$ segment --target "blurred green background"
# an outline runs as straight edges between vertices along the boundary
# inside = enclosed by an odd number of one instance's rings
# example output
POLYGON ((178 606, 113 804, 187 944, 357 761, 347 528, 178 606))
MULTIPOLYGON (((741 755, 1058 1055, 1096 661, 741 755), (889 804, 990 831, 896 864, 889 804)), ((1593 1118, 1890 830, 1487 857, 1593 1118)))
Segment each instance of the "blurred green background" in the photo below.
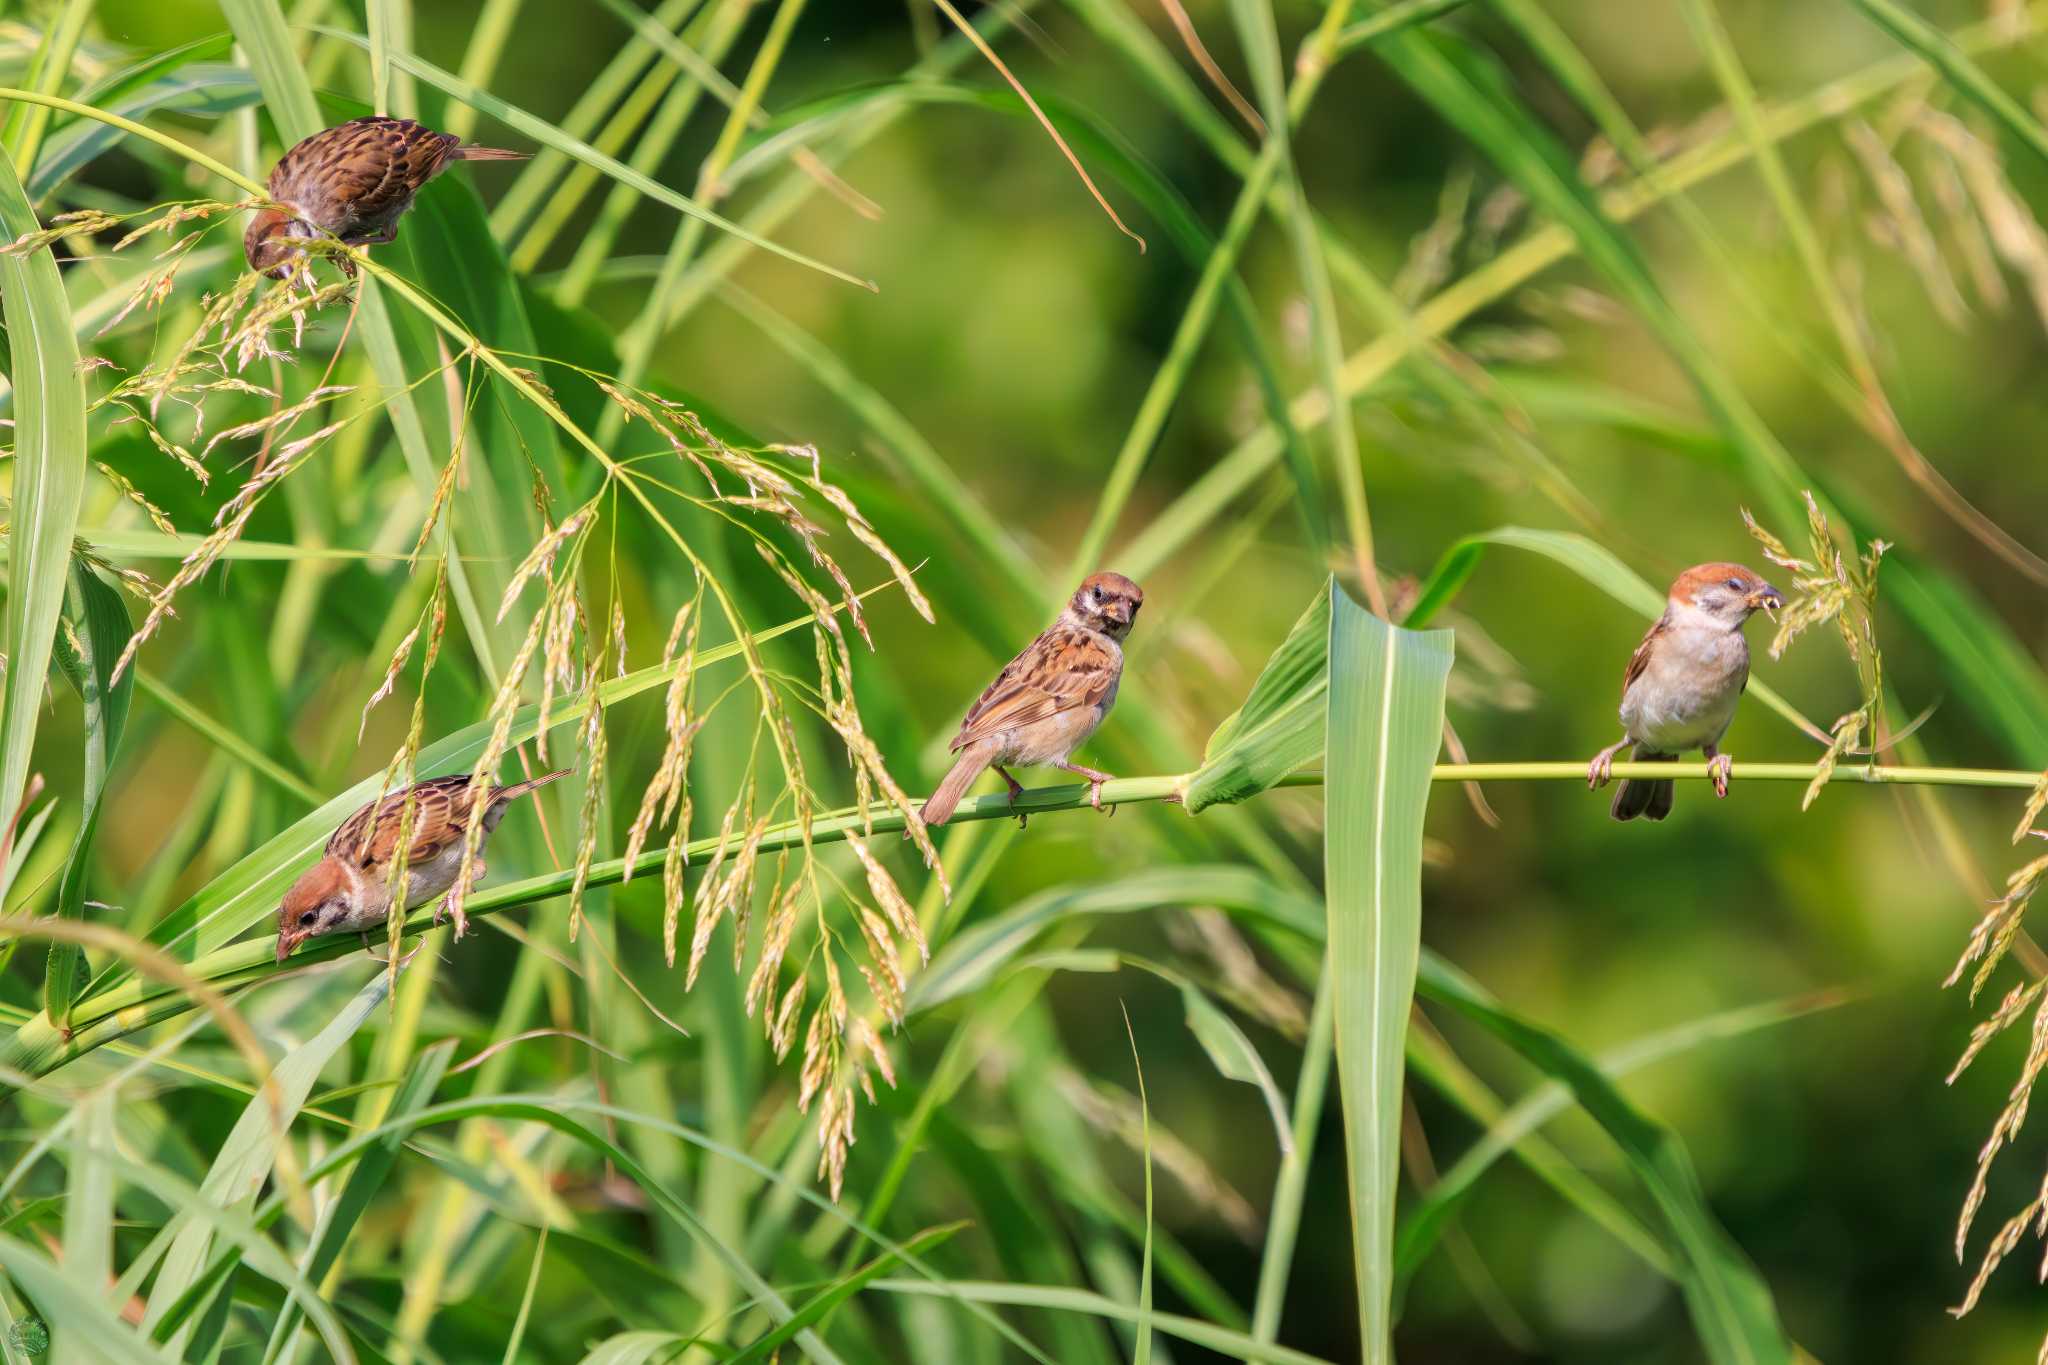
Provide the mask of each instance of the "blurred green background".
MULTIPOLYGON (((1842 990, 1849 1002, 1646 1068, 1624 1090, 1685 1138, 1714 1208, 1771 1285, 1790 1334, 1823 1362, 2025 1360, 2048 1328, 2048 1297, 2010 1265, 1971 1316, 1952 1321, 1985 1236, 2039 1185, 2040 1145, 2028 1130, 1995 1174, 1966 1266, 1952 1250, 1956 1212, 2027 1043, 2016 1029, 1951 1088, 1943 1080, 1984 1009, 1940 985, 2013 853, 2014 793, 1937 791, 1984 882, 1959 879, 1909 793, 1837 786, 1802 813, 1800 784, 1741 781, 1741 760, 1811 761, 1819 746, 1751 700, 1727 740, 1738 771, 1729 801, 1685 785, 1668 824, 1620 826, 1575 782, 1493 784, 1494 828, 1450 785, 1433 794, 1423 942, 1590 1053, 1746 1003, 1842 990)), ((914 565, 940 611, 932 626, 884 594, 860 678, 869 725, 906 788, 928 791, 963 706, 1071 586, 1062 577, 1201 269, 1101 160, 1081 155, 1148 251, 1115 232, 1037 126, 981 107, 920 105, 837 168, 881 215, 878 222, 818 194, 771 236, 877 283, 873 295, 755 254, 658 345, 652 374, 761 440, 814 444, 914 565), (913 426, 1044 576, 1028 597, 915 493, 886 441, 755 324, 763 306, 803 328, 913 426)), ((1574 254, 1493 298, 1447 337, 1494 414, 1475 422, 1402 365, 1354 407, 1379 563, 1389 581, 1422 576, 1459 537, 1508 524, 1584 532, 1659 586, 1693 561, 1761 560, 1740 519, 1746 505, 1795 544, 1664 347, 1608 277, 1574 254), (1576 519, 1505 453, 1501 429, 1525 431, 1591 513, 1576 519)), ((1916 79, 1783 145, 1788 169, 1910 438, 1956 490, 2024 545, 2048 553, 2043 367, 2048 241, 2032 217, 1992 224, 1922 120, 1951 114, 2000 159, 2020 210, 2045 202, 2048 169, 1936 81, 1916 79)), ((2040 686, 2048 594, 1940 510, 1798 356, 1840 367, 1837 338, 1759 177, 1745 160, 1689 192, 1724 256, 1659 208, 1626 228, 1680 316, 1818 486, 1930 590, 1879 604, 1886 670, 1906 716, 1937 708, 1917 736, 1934 764, 2039 769, 2041 717, 1983 661, 1990 622, 2040 686)), ((1159 1176, 1159 1219, 1227 1294, 1249 1304, 1278 1155, 1256 1091, 1219 1081, 1187 1032, 1173 987, 1130 971, 1056 975, 946 1108, 951 1142, 980 1146, 1066 1247, 1044 1128, 1018 1122, 1015 1075, 1095 1077, 1135 1095, 1127 1010, 1156 1127, 1194 1152, 1228 1194, 1159 1176)), ((1701 1358, 1676 1291, 1521 1166, 1491 1171, 1408 1293, 1398 1338, 1403 1362, 1682 1362, 1701 1358)), ((1145 576, 1147 598, 1118 712, 1083 759, 1128 776, 1188 766, 1327 574, 1278 466, 1145 576)), ((1369 50, 1333 69, 1295 143, 1306 194, 1342 240, 1411 306, 1482 270, 1544 224, 1493 162, 1369 50)), ((1549 560, 1493 548, 1459 598, 1450 719, 1475 762, 1580 758, 1613 739, 1620 674, 1645 622, 1549 560)), ((216 714, 255 717, 246 732, 325 792, 378 769, 403 732, 404 706, 388 703, 359 753, 303 718, 360 706, 377 622, 336 612, 313 627, 300 675, 270 694, 232 661, 262 640, 213 622, 274 611, 286 569, 250 562, 195 590, 153 663, 216 714)), ((1188 820, 1168 806, 1057 816, 975 842, 1002 848, 968 914, 990 915, 1042 889, 1237 854, 1208 824, 1244 823, 1312 878, 1320 876, 1320 793, 1310 788, 1188 820)), ((1089 5, 1038 4, 1001 50, 1033 93, 1091 115, 1219 231, 1240 183, 1085 18, 1089 5)), ((1728 127, 1721 91, 1674 3, 1562 2, 1545 6, 1638 126, 1688 149, 1728 127)), ((1106 568, 1263 419, 1258 379, 1227 319, 1215 325, 1109 543, 1106 568)), ((1761 98, 1791 99, 1900 56, 1898 45, 1847 2, 1727 0, 1718 7, 1761 98)), ((945 22, 896 4, 831 2, 805 12, 762 100, 774 116, 905 70, 945 22)), ((1335 1361, 1357 1353, 1339 1116, 1326 1112, 1281 1340, 1335 1361)), ((577 0, 528 0, 489 87, 545 120, 559 121, 623 39, 616 18, 577 0)), ((119 820, 102 834, 109 887, 147 882, 208 751, 196 736, 160 724, 131 741, 119 820)), ((643 1041, 692 1116, 702 1052, 731 1027, 731 988, 688 1000, 657 958, 658 888, 639 884, 612 896, 630 973, 695 1036, 643 1041)), ((1497 61, 1511 96, 1597 178, 1597 129, 1513 22, 1478 0, 1434 24, 1497 61)), ((1315 384, 1305 307, 1286 236, 1268 219, 1251 234, 1239 272, 1289 394, 1315 384)), ((965 1155, 913 1163, 892 1227, 977 1219, 948 1250, 962 1265, 1014 1279, 965 1155)), ((584 303, 614 337, 638 315, 676 216, 640 202, 584 303)), ((423 1033, 471 1030, 492 1016, 516 946, 486 934, 445 962, 423 1033)), ((1755 671, 1823 727, 1860 699, 1838 639, 1823 629, 1755 671)), ((93 38, 147 53, 223 29, 204 0, 101 0, 93 38)), ((1209 962, 1183 914, 1167 910, 1109 920, 1095 942, 1209 962)), ((437 0, 414 7, 415 51, 459 68, 478 7, 437 0)), ((677 570, 628 562, 635 653, 660 647, 677 570)), ((530 300, 549 300, 604 197, 600 183, 529 270, 530 300)), ((1432 1089, 1413 1086, 1414 1113, 1441 1168, 1479 1131, 1432 1089)), ((1982 58, 2002 87, 2042 108, 2045 47, 2033 36, 1982 58)), ((1629 1177, 1596 1128, 1574 1112, 1548 1130, 1560 1147, 1617 1191, 1629 1177)), ((1467 1026, 1438 1018, 1443 1035, 1504 1095, 1536 1078, 1467 1026)), ((865 1189, 889 1157, 903 1098, 865 1112, 850 1185, 865 1189)), ((1188 0, 1188 14, 1235 85, 1253 90, 1226 5, 1188 0)), ((616 761, 651 765, 659 712, 651 698, 613 717, 616 761)), ((689 122, 655 177, 689 191, 721 121, 689 122)), ((1081 1122, 1093 1156, 1131 1200, 1142 1196, 1133 1146, 1081 1122)), ((157 162, 112 155, 80 184, 147 199, 157 162)), ((2039 17, 2014 4, 1937 4, 1922 12, 1947 30, 1998 15, 2032 33, 2039 17)), ((898 1072, 928 1076, 950 1034, 929 1020, 899 1043, 898 1072)), ((259 786, 235 820, 260 837, 304 812, 259 786)), ((1299 1039, 1244 1016, 1283 1087, 1292 1087, 1299 1039)), ((1135 0, 1125 9, 1201 84, 1161 6, 1135 0)), ((186 890, 245 849, 206 844, 165 879, 186 890)), ((523 1253, 466 1287, 478 1304, 519 1294, 523 1253)), ((548 1277, 536 1314, 576 1318, 581 1279, 548 1277)), ((429 735, 477 718, 476 698, 436 697, 429 735)), ((722 69, 739 81, 771 8, 761 6, 722 69)), ((516 172, 486 165, 461 172, 490 206, 516 172)), ((1278 4, 1289 59, 1320 12, 1278 4)), ((460 1305, 437 1331, 443 1359, 467 1356, 460 1305)), ((46 724, 52 753, 75 753, 75 717, 46 724)), ((1346 307, 1347 352, 1384 330, 1346 307)), ((361 94, 353 50, 326 84, 361 94)), ((346 29, 364 31, 349 5, 309 5, 346 29)), ((1000 89, 986 65, 966 61, 963 82, 1000 89)))

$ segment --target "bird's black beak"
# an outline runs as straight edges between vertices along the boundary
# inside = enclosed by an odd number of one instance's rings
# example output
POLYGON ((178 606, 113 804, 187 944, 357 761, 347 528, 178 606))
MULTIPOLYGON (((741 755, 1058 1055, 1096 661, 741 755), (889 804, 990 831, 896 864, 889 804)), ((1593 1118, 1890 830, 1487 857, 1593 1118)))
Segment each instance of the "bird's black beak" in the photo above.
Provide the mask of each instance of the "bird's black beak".
POLYGON ((1762 609, 1768 611, 1774 611, 1784 606, 1784 599, 1778 590, 1768 584, 1762 584, 1747 597, 1746 603, 1753 610, 1762 609))

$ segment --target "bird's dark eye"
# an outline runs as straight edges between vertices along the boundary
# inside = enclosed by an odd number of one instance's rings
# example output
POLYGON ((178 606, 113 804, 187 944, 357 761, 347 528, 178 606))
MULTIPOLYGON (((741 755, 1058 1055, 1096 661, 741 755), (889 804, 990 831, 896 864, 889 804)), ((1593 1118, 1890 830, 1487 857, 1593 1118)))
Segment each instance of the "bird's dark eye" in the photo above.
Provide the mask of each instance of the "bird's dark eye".
POLYGON ((1726 581, 1726 586, 1732 590, 1739 591, 1743 590, 1744 586, 1743 581, 1737 578, 1732 578, 1726 581))
POLYGON ((312 926, 317 920, 317 912, 309 911, 304 913, 300 916, 298 921, 301 926, 312 926))
POLYGON ((1092 590, 1093 597, 1096 602, 1101 602, 1103 598, 1102 589, 1098 586, 1092 590))

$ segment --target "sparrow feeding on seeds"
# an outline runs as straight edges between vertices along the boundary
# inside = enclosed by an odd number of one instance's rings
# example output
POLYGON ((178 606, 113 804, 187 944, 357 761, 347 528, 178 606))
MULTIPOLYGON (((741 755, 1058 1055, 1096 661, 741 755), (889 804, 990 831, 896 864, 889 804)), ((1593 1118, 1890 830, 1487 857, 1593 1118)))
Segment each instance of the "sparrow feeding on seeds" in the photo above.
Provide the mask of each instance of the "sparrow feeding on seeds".
POLYGON ((1051 765, 1081 776, 1090 783, 1090 804, 1101 810, 1101 787, 1110 775, 1068 762, 1072 753, 1094 733, 1115 701, 1123 665, 1122 641, 1129 632, 1144 598, 1138 584, 1119 574, 1100 571, 1082 582, 1056 622, 1005 667, 969 710, 950 748, 960 756, 921 811, 925 825, 943 825, 982 770, 992 767, 1007 783, 1012 803, 1023 790, 1004 765, 1051 765))
MULTIPOLYGON (((1635 761, 1673 761, 1682 753, 1698 748, 1707 757, 1717 797, 1726 797, 1732 761, 1716 747, 1729 726, 1747 681, 1750 660, 1742 626, 1755 611, 1783 606, 1782 594, 1749 569, 1733 563, 1707 563, 1684 571, 1671 586, 1665 611, 1639 644, 1625 671, 1620 713, 1626 735, 1591 759, 1588 772, 1589 787, 1596 789, 1608 782, 1615 754, 1633 744, 1635 761)), ((1670 780, 1623 779, 1610 808, 1614 819, 1625 821, 1641 816, 1660 821, 1671 812, 1674 784, 1670 780)))
MULTIPOLYGON (((287 279, 295 257, 303 255, 296 241, 325 237, 361 247, 395 240, 398 222, 422 186, 455 160, 518 160, 527 154, 461 143, 461 138, 431 130, 413 121, 374 114, 328 128, 296 144, 278 161, 266 183, 273 205, 258 212, 245 234, 245 253, 252 270, 287 279)), ((354 262, 344 255, 336 260, 346 274, 354 276, 354 262)))
MULTIPOLYGON (((481 818, 485 840, 497 826, 511 801, 570 773, 567 768, 507 786, 488 788, 479 800, 472 800, 468 773, 428 780, 364 806, 345 819, 330 839, 319 862, 302 874, 285 894, 278 913, 277 960, 281 964, 304 938, 348 931, 363 933, 386 922, 392 907, 392 875, 407 795, 413 799, 413 824, 408 855, 403 909, 412 909, 444 893, 454 884, 461 867, 465 835, 473 820, 481 818)), ((480 842, 473 872, 480 878, 486 870, 480 842)))

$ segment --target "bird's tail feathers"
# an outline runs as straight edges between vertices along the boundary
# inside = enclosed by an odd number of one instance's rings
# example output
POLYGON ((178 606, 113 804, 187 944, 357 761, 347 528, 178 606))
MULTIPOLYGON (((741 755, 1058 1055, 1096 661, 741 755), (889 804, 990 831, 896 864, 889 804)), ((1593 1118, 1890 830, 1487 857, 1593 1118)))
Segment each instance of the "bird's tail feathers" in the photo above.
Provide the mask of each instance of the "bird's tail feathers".
POLYGON ((993 756, 985 749, 971 748, 961 754, 922 809, 921 818, 927 826, 942 825, 947 821, 970 786, 990 766, 993 756))
POLYGON ((512 801, 552 782, 569 775, 575 770, 571 768, 564 768, 527 780, 509 785, 496 790, 492 795, 492 801, 496 803, 504 803, 512 801))
MULTIPOLYGON (((1618 821, 1626 821, 1641 817, 1660 822, 1669 815, 1673 805, 1675 786, 1672 780, 1625 779, 1620 783, 1611 807, 1611 816, 1618 821)), ((1645 752, 1638 747, 1632 758, 1640 762, 1675 762, 1676 755, 1645 752)))

